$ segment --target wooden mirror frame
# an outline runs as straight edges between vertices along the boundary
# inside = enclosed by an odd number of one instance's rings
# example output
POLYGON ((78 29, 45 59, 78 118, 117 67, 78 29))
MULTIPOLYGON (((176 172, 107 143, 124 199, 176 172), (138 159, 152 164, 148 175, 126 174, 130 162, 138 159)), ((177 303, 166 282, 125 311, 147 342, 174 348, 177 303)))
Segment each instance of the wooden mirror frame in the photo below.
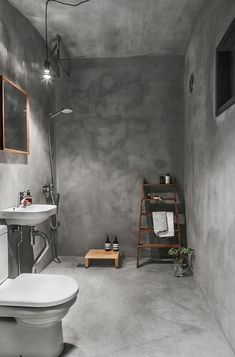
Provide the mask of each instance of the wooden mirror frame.
POLYGON ((12 81, 1 75, 0 76, 0 150, 18 154, 23 154, 28 155, 29 153, 29 97, 28 95, 21 87, 14 83, 12 81), (19 92, 24 96, 25 96, 26 104, 26 108, 25 112, 26 120, 26 150, 21 150, 11 147, 7 147, 6 145, 5 128, 5 113, 4 92, 4 84, 6 83, 12 86, 15 90, 19 92))

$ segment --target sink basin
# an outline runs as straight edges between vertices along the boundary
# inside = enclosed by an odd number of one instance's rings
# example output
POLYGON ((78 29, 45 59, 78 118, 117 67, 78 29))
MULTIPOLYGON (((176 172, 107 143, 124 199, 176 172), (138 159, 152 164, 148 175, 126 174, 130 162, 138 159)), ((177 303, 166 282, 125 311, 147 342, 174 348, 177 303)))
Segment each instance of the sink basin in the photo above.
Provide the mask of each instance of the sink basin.
POLYGON ((14 207, 6 209, 0 210, 0 219, 5 219, 7 225, 35 226, 40 223, 41 223, 53 215, 56 214, 57 209, 57 205, 37 204, 32 204, 32 205, 25 207, 14 207))

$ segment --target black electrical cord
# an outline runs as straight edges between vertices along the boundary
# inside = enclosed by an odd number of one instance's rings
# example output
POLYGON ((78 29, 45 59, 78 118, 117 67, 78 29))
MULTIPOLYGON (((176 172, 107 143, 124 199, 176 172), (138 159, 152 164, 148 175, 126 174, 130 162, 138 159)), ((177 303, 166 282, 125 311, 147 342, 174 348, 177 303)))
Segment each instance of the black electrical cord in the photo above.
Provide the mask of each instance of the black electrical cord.
POLYGON ((82 4, 83 3, 90 1, 91 0, 85 0, 78 2, 80 3, 74 4, 65 2, 57 0, 48 0, 48 2, 50 1, 59 3, 64 5, 73 6, 71 7, 76 7, 82 4))
POLYGON ((83 0, 75 4, 65 2, 58 0, 48 0, 46 1, 45 18, 45 31, 46 49, 46 61, 50 60, 49 59, 48 50, 48 6, 49 2, 53 2, 58 3, 63 5, 72 7, 76 7, 82 4, 91 1, 89 0, 83 0))

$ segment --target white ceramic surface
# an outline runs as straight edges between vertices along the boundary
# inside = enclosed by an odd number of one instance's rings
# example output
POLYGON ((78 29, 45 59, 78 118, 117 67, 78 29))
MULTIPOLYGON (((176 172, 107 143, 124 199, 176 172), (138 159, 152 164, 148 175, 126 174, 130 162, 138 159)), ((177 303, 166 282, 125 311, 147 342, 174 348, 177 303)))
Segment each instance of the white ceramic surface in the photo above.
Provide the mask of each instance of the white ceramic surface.
POLYGON ((7 226, 5 225, 0 225, 0 236, 6 233, 7 233, 7 226))
POLYGON ((67 276, 51 274, 21 274, 13 280, 9 279, 0 286, 0 306, 14 306, 37 307, 49 307, 62 304, 74 298, 78 292, 78 286, 77 281, 67 276))
POLYGON ((13 207, 6 209, 0 210, 0 218, 5 220, 7 224, 7 225, 11 225, 34 226, 40 223, 41 223, 53 215, 56 214, 57 207, 56 205, 38 204, 32 204, 32 205, 25 207, 13 207))
POLYGON ((8 264, 9 266, 8 259, 8 243, 7 226, 3 225, 0 225, 0 284, 5 281, 8 277, 8 264))

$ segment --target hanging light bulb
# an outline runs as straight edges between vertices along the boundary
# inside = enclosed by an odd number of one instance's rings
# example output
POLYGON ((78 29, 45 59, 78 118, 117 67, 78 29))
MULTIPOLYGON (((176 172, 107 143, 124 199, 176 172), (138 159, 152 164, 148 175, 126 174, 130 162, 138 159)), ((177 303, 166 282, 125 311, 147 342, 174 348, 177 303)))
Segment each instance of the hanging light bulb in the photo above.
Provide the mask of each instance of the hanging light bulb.
POLYGON ((48 46, 48 28, 47 30, 48 24, 48 5, 51 0, 47 0, 46 2, 45 19, 45 27, 46 45, 46 57, 44 62, 43 75, 43 79, 46 81, 50 81, 52 77, 50 71, 49 53, 48 46))
POLYGON ((50 70, 50 64, 49 60, 45 60, 44 63, 43 78, 48 81, 49 80, 52 78, 50 70))
MULTIPOLYGON (((45 49, 46 54, 44 63, 43 74, 43 79, 49 82, 52 78, 49 59, 54 53, 58 48, 60 40, 60 36, 58 34, 57 37, 57 42, 56 44, 50 53, 49 54, 48 39, 48 6, 50 2, 57 3, 63 5, 72 7, 76 7, 90 1, 91 0, 81 0, 80 2, 73 4, 75 3, 68 3, 61 0, 46 0, 45 7, 45 49)), ((64 72, 65 73, 69 76, 64 69, 61 63, 61 59, 59 53, 57 53, 57 59, 58 63, 62 68, 64 72)))

